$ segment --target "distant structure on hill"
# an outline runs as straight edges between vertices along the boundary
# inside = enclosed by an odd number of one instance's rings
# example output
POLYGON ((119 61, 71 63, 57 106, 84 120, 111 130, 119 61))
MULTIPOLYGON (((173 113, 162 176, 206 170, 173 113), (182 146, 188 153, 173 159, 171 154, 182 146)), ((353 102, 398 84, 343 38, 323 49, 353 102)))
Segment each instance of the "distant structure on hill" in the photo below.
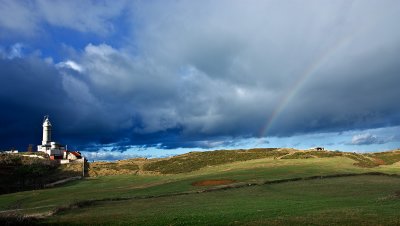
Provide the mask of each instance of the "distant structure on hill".
POLYGON ((71 161, 82 159, 82 156, 80 152, 74 151, 71 152, 67 150, 65 145, 60 144, 51 140, 52 124, 50 123, 49 116, 45 115, 43 125, 43 135, 42 144, 37 146, 37 150, 40 152, 43 152, 49 155, 50 159, 57 160, 58 160, 62 163, 68 163, 71 161))
POLYGON ((13 154, 17 153, 20 151, 13 149, 12 149, 8 151, 4 151, 4 153, 13 154))

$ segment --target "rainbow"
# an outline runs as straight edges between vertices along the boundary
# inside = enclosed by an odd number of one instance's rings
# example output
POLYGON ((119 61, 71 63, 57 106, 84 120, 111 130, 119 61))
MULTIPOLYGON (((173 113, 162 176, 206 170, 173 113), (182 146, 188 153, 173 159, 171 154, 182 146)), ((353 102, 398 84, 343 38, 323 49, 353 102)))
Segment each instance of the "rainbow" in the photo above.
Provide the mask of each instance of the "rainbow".
POLYGON ((284 110, 291 102, 304 85, 312 76, 323 65, 340 49, 346 44, 350 42, 350 41, 354 35, 354 32, 353 35, 347 36, 336 41, 332 46, 325 51, 315 60, 306 68, 302 74, 292 85, 286 95, 282 96, 281 101, 280 99, 278 106, 274 110, 260 130, 259 137, 263 137, 268 135, 269 131, 276 122, 276 121, 284 110))

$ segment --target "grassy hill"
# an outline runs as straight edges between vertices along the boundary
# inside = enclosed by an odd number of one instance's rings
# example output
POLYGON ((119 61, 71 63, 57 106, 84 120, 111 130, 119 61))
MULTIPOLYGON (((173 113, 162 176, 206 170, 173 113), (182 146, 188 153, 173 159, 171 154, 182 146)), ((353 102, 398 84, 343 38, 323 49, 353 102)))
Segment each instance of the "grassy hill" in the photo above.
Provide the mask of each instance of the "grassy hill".
POLYGON ((400 223, 400 176, 400 151, 365 154, 319 151, 302 151, 291 149, 253 149, 232 151, 196 152, 164 159, 134 159, 111 163, 91 164, 92 176, 83 180, 71 182, 63 186, 47 189, 0 195, 0 211, 3 221, 30 220, 29 216, 44 218, 37 223, 108 224, 164 225, 214 225, 307 224, 322 225, 326 224, 371 225, 394 225, 400 223), (111 172, 112 176, 101 176, 100 171, 111 172))
POLYGON ((255 159, 267 158, 282 159, 297 159, 320 158, 340 157, 340 156, 352 159, 356 161, 354 164, 361 167, 376 167, 382 165, 390 165, 399 161, 400 161, 400 151, 393 151, 369 154, 350 153, 348 152, 311 150, 303 150, 303 151, 292 149, 262 148, 257 149, 243 150, 221 150, 210 152, 192 152, 187 154, 181 155, 166 159, 161 159, 144 164, 144 170, 158 172, 164 174, 186 173, 198 170, 204 167, 217 165, 240 161, 245 161, 255 159))

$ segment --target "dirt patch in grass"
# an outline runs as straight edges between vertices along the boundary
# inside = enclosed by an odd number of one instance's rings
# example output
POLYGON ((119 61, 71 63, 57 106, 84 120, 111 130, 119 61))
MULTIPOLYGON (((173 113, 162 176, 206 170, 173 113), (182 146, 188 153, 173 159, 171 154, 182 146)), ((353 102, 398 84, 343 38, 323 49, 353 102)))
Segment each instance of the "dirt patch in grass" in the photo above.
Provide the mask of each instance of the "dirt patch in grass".
POLYGON ((207 186, 220 185, 224 185, 231 184, 237 181, 233 180, 202 180, 204 181, 200 181, 192 183, 192 186, 207 186))

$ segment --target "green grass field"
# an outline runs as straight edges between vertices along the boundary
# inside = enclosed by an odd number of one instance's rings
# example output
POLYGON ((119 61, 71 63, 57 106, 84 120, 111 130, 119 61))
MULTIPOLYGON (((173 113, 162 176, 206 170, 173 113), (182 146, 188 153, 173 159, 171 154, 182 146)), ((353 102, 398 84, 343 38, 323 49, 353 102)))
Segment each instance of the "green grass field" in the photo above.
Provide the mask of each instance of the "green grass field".
POLYGON ((228 224, 237 225, 243 224, 248 225, 273 224, 310 225, 336 224, 359 225, 378 225, 383 224, 394 225, 400 223, 400 197, 396 196, 400 188, 400 178, 393 178, 382 176, 356 176, 352 177, 324 179, 248 187, 190 195, 128 200, 130 201, 112 201, 100 202, 90 206, 63 212, 48 220, 49 223, 100 224, 116 224, 114 223, 141 225, 224 225, 228 224))
MULTIPOLYGON (((281 153, 271 149, 269 154, 261 154, 254 151, 246 156, 240 156, 240 161, 234 161, 230 153, 219 152, 200 154, 199 163, 182 165, 186 172, 164 174, 160 171, 176 170, 179 163, 186 159, 192 162, 196 161, 195 155, 189 154, 168 159, 152 160, 138 167, 141 171, 154 167, 158 173, 148 173, 92 177, 66 184, 55 188, 0 195, 0 215, 5 216, 23 215, 44 217, 38 223, 65 224, 123 224, 148 225, 230 225, 289 224, 324 225, 328 224, 353 225, 393 225, 400 224, 400 177, 383 175, 362 175, 301 180, 309 177, 348 174, 361 174, 371 172, 400 175, 400 163, 387 156, 393 155, 397 158, 397 153, 379 154, 381 161, 373 167, 360 165, 356 158, 342 154, 332 153, 297 154, 290 150, 285 150, 281 153), (235 183, 224 185, 193 186, 194 181, 231 180, 235 183), (298 180, 278 183, 273 181, 294 178, 298 180), (214 158, 214 162, 209 162, 210 158, 214 158)), ((362 156, 363 161, 375 162, 374 158, 362 156)))

